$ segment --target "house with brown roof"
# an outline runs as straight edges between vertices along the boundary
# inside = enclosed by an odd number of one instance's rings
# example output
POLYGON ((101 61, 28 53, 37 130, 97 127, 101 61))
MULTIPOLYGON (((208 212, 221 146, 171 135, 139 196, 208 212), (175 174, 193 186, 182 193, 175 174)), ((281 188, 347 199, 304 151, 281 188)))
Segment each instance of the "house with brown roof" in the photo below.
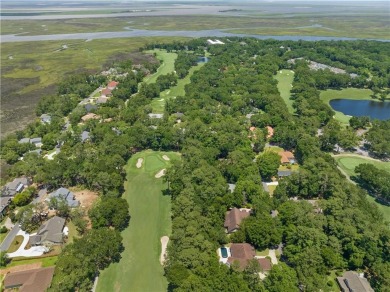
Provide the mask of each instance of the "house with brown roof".
POLYGON ((374 292, 374 291, 367 280, 367 279, 360 275, 356 272, 352 271, 348 271, 344 273, 342 277, 337 277, 337 281, 339 285, 342 292, 374 292))
POLYGON ((227 263, 230 266, 235 263, 239 265, 239 270, 244 270, 249 263, 249 261, 253 259, 255 257, 256 253, 255 248, 249 244, 247 243, 233 243, 230 247, 230 251, 231 257, 228 258, 227 263))
POLYGON ((292 152, 288 151, 283 151, 278 153, 281 158, 281 164, 285 164, 283 165, 290 164, 295 164, 296 162, 296 160, 292 152))
POLYGON ((257 259, 259 263, 261 271, 264 273, 269 272, 272 268, 272 264, 270 259, 268 258, 261 258, 257 259))
POLYGON ((11 290, 17 289, 21 292, 43 292, 47 290, 50 286, 53 276, 55 267, 47 267, 45 268, 34 269, 18 272, 13 272, 6 274, 4 281, 4 288, 7 289, 13 289, 11 290))
POLYGON ((110 90, 112 90, 116 88, 119 83, 120 82, 112 81, 108 83, 107 88, 110 90))
POLYGON ((225 229, 226 227, 227 233, 231 233, 237 231, 243 219, 249 217, 250 215, 251 210, 249 209, 242 209, 234 208, 226 212, 224 225, 225 229))

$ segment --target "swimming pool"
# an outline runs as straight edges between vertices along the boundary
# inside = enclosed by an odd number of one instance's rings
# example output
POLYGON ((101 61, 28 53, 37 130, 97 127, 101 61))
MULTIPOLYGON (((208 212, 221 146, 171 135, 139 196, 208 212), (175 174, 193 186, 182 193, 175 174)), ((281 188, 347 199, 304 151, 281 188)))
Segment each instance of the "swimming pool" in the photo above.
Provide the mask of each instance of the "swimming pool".
POLYGON ((223 247, 221 247, 221 254, 223 258, 228 258, 228 253, 227 248, 223 247))

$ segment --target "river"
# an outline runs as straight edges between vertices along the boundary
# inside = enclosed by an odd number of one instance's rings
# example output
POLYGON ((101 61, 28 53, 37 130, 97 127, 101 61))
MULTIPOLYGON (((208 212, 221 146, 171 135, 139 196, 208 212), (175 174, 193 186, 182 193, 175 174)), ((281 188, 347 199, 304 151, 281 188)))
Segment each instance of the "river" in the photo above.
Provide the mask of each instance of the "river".
MULTIPOLYGON (((244 34, 232 33, 226 32, 227 29, 197 30, 199 31, 180 31, 176 30, 168 31, 131 29, 133 30, 127 31, 105 32, 82 33, 66 34, 40 35, 34 35, 30 36, 22 35, 1 35, 0 43, 19 42, 45 41, 68 40, 83 39, 87 40, 100 39, 125 38, 138 37, 191 37, 195 38, 202 37, 253 37, 259 39, 289 40, 296 41, 300 40, 307 41, 322 41, 347 40, 349 41, 358 40, 358 38, 339 37, 311 36, 292 36, 288 35, 282 36, 244 34)), ((384 42, 390 42, 390 40, 382 39, 367 39, 370 40, 384 42)))

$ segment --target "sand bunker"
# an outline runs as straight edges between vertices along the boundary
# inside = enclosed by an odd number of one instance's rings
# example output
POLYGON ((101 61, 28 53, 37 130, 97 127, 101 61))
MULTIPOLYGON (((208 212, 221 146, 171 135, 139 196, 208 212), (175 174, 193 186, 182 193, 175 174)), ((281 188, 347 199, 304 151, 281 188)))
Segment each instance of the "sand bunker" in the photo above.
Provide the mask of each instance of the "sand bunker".
POLYGON ((143 162, 143 158, 139 158, 137 161, 136 167, 139 168, 141 168, 143 162))
POLYGON ((163 155, 162 158, 167 161, 171 160, 170 159, 167 155, 163 155))
POLYGON ((159 178, 165 175, 165 173, 166 169, 163 169, 159 171, 155 176, 155 178, 159 178))
POLYGON ((169 237, 167 236, 163 236, 163 238, 162 236, 160 240, 161 242, 161 249, 160 260, 160 264, 163 265, 165 261, 166 257, 166 251, 169 240, 169 237))

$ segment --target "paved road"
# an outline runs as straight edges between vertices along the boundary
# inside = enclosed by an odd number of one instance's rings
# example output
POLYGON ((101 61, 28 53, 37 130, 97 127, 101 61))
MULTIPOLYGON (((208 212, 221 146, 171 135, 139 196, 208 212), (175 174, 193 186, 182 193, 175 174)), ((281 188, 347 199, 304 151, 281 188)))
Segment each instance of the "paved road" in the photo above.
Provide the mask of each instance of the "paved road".
POLYGON ((7 251, 11 244, 18 232, 19 232, 20 228, 18 224, 16 224, 13 228, 7 235, 7 236, 1 244, 0 247, 0 251, 7 251))

